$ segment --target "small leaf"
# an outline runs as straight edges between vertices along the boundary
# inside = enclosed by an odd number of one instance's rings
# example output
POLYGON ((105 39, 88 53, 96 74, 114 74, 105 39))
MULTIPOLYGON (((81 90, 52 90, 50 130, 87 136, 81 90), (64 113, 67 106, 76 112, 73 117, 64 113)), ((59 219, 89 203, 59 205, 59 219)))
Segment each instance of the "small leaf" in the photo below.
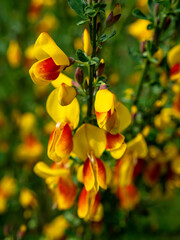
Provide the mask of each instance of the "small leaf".
POLYGON ((77 23, 78 27, 80 25, 86 24, 84 23, 91 21, 88 19, 84 20, 83 20, 77 23))
POLYGON ((115 30, 109 35, 104 34, 100 37, 99 42, 104 42, 111 38, 116 34, 116 30, 115 30))
POLYGON ((88 6, 88 7, 85 8, 85 13, 91 17, 94 17, 97 13, 94 9, 88 6))
POLYGON ((151 57, 150 60, 151 63, 158 64, 159 62, 159 60, 153 57, 151 57))
POLYGON ((77 52, 78 59, 83 62, 88 62, 89 60, 89 58, 87 56, 82 50, 78 49, 77 52))
POLYGON ((151 11, 152 13, 154 10, 155 4, 154 0, 148 0, 148 4, 149 8, 151 11))
POLYGON ((81 18, 85 19, 86 17, 84 13, 84 10, 85 4, 83 0, 68 0, 68 2, 70 6, 81 18))
POLYGON ((94 57, 91 59, 97 63, 101 62, 99 61, 101 60, 97 57, 94 57))
POLYGON ((152 30, 154 27, 155 26, 151 23, 149 24, 148 24, 147 28, 148 30, 152 30))
POLYGON ((132 14, 134 14, 132 15, 140 19, 147 19, 147 15, 146 17, 139 9, 135 9, 132 14))

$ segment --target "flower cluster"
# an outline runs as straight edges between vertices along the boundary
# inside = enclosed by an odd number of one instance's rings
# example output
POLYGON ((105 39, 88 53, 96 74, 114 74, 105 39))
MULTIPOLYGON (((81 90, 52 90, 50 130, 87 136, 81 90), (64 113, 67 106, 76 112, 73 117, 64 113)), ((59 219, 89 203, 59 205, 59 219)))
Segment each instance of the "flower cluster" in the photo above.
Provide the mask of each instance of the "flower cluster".
MULTIPOLYGON (((55 88, 48 97, 46 105, 47 111, 51 118, 55 121, 56 125, 50 136, 47 151, 48 157, 54 162, 51 167, 42 162, 38 162, 34 169, 37 174, 46 179, 46 181, 53 194, 55 203, 59 209, 68 209, 73 205, 77 194, 77 187, 72 178, 71 173, 75 165, 75 161, 81 161, 85 163, 76 166, 78 181, 83 183, 84 187, 79 195, 78 206, 78 216, 85 219, 99 219, 102 214, 102 206, 100 203, 100 197, 99 188, 106 189, 112 181, 112 172, 108 162, 106 164, 101 158, 106 151, 113 159, 120 159, 125 153, 127 146, 125 142, 125 137, 120 133, 130 125, 131 121, 131 115, 128 109, 121 102, 117 101, 114 94, 108 90, 107 85, 102 82, 98 88, 93 90, 94 104, 94 112, 98 123, 93 125, 89 119, 89 122, 80 121, 80 108, 79 103, 76 97, 79 92, 84 91, 83 86, 84 79, 83 78, 81 84, 77 83, 80 77, 79 70, 76 70, 77 82, 71 79, 62 73, 63 70, 71 65, 71 58, 68 58, 64 52, 60 49, 49 35, 45 32, 40 34, 34 46, 34 52, 38 61, 32 65, 29 71, 31 78, 35 84, 43 86, 52 83, 55 88)), ((87 56, 91 56, 92 48, 88 31, 85 29, 83 35, 83 41, 84 51, 87 56)))

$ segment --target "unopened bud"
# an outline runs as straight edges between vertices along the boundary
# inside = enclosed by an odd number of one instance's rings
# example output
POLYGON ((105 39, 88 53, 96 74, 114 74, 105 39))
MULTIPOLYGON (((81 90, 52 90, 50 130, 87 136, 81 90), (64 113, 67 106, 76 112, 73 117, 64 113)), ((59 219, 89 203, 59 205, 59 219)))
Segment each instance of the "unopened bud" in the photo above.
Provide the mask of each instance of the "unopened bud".
POLYGON ((97 76, 98 77, 102 75, 104 71, 105 63, 104 64, 104 59, 101 59, 101 61, 98 68, 96 72, 97 76))
POLYGON ((143 53, 145 52, 145 48, 147 41, 144 41, 140 43, 140 52, 143 53))
POLYGON ((79 84, 82 84, 84 79, 83 72, 83 70, 79 67, 77 67, 75 71, 75 75, 76 79, 79 84))
POLYGON ((159 10, 159 5, 160 4, 156 3, 154 9, 155 15, 158 16, 159 10))
POLYGON ((113 10, 109 15, 106 20, 106 26, 109 27, 111 26, 118 21, 121 15, 121 7, 119 3, 116 3, 116 4, 113 10))
POLYGON ((97 34, 100 34, 102 30, 102 24, 103 23, 99 22, 97 24, 97 34))
POLYGON ((70 63, 69 66, 73 65, 75 62, 75 60, 71 57, 68 58, 70 63))
POLYGON ((165 21, 164 27, 165 29, 166 30, 169 26, 171 22, 171 20, 170 16, 168 16, 165 21))

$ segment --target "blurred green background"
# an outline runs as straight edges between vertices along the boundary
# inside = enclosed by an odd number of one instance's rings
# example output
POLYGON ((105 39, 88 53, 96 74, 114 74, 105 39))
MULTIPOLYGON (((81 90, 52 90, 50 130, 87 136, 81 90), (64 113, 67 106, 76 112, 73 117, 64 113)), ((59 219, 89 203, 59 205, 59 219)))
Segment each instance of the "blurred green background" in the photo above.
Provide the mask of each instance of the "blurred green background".
MULTIPOLYGON (((70 228, 66 230, 65 235, 57 239, 66 239, 70 240, 83 239, 120 239, 124 240, 173 239, 180 240, 180 193, 179 189, 169 197, 165 195, 159 197, 157 201, 152 201, 149 196, 152 189, 141 182, 137 183, 142 195, 142 202, 137 208, 129 212, 121 209, 117 211, 118 199, 107 190, 103 195, 102 200, 104 206, 104 217, 101 223, 87 223, 77 217, 76 207, 64 212, 52 208, 52 199, 43 180, 33 173, 33 164, 39 160, 48 162, 46 151, 49 136, 54 126, 46 112, 45 107, 47 96, 54 87, 50 86, 41 88, 34 85, 31 80, 28 71, 33 62, 32 51, 29 47, 34 44, 40 32, 47 31, 66 55, 77 59, 76 50, 81 47, 81 37, 85 26, 76 26, 80 19, 73 11, 65 0, 40 0, 36 1, 0 0, 0 7, 0 133, 0 239, 10 240, 15 239, 56 239, 47 236, 43 230, 44 226, 62 213, 70 223, 70 228), (25 189, 31 192, 22 194, 25 189), (22 199, 28 199, 27 203, 22 199)), ((132 16, 132 11, 137 5, 136 0, 119 0, 122 7, 122 15, 118 23, 108 31, 117 30, 116 36, 104 44, 99 56, 105 60, 105 73, 113 91, 119 100, 123 100, 128 105, 124 90, 130 88, 134 89, 139 77, 138 73, 132 76, 138 70, 139 62, 133 60, 129 53, 129 48, 139 52, 139 42, 127 33, 127 26, 136 19, 132 16)), ((74 66, 64 72, 70 77, 74 78, 74 66)), ((117 1, 107 1, 107 10, 112 8, 117 1)))

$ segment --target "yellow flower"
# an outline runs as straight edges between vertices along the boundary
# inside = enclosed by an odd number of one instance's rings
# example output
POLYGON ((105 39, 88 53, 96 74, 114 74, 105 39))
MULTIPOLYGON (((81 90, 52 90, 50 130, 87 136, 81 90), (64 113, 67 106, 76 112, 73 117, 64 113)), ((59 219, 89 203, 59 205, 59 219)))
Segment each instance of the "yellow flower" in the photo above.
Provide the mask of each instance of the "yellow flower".
POLYGON ((16 180, 14 178, 7 176, 6 176, 2 178, 0 182, 0 190, 1 194, 3 194, 6 198, 12 196, 16 193, 17 189, 16 180))
POLYGON ((95 102, 95 111, 98 124, 100 128, 102 128, 108 132, 112 133, 110 134, 115 134, 120 132, 127 128, 128 126, 131 122, 131 115, 129 111, 123 104, 119 102, 115 102, 115 98, 114 94, 109 91, 109 90, 105 88, 106 89, 101 89, 96 93, 95 102))
POLYGON ((41 142, 34 135, 30 134, 26 136, 25 135, 24 142, 19 145, 18 146, 16 150, 16 158, 17 162, 18 160, 29 163, 33 163, 38 160, 38 159, 41 155, 43 151, 43 146, 41 142))
POLYGON ((56 217, 51 223, 45 225, 43 229, 43 232, 44 234, 47 238, 47 240, 58 240, 62 238, 64 235, 65 237, 65 232, 66 230, 69 226, 69 224, 66 219, 62 216, 60 216, 56 217))
POLYGON ((54 41, 49 35, 49 34, 44 32, 39 35, 39 36, 34 46, 34 52, 35 56, 38 60, 38 62, 34 63, 30 69, 29 72, 32 79, 34 83, 43 86, 49 84, 49 83, 57 78, 62 70, 67 66, 69 66, 70 63, 68 58, 62 50, 58 47, 54 41))
POLYGON ((66 106, 62 106, 60 105, 58 100, 59 90, 57 87, 49 96, 47 100, 47 104, 46 105, 47 111, 54 121, 57 123, 55 128, 50 137, 48 145, 48 156, 54 161, 59 161, 64 158, 68 158, 68 157, 71 152, 73 148, 72 131, 72 130, 76 128, 79 122, 79 114, 80 110, 79 108, 79 104, 76 98, 74 98, 70 104, 66 106))
POLYGON ((10 42, 7 52, 7 57, 8 61, 11 66, 12 67, 16 68, 20 66, 22 54, 21 51, 19 44, 17 41, 14 40, 10 42))
POLYGON ((38 205, 36 196, 34 192, 33 191, 28 189, 29 188, 24 188, 22 189, 21 190, 19 199, 21 206, 22 204, 23 208, 27 208, 29 207, 36 208, 38 205))
POLYGON ((170 79, 173 80, 178 80, 176 81, 180 82, 180 44, 177 45, 170 50, 167 56, 167 61, 169 65, 170 69, 170 79))
POLYGON ((147 20, 141 19, 139 19, 137 20, 131 24, 129 25, 127 30, 129 34, 136 38, 140 41, 150 40, 152 37, 154 33, 154 30, 149 30, 148 31, 147 26, 152 23, 151 22, 147 20))
POLYGON ((145 158, 147 155, 147 151, 148 151, 146 143, 142 135, 140 134, 139 134, 127 144, 127 149, 125 155, 118 161, 116 165, 114 182, 115 186, 119 186, 122 187, 127 186, 132 184, 134 167, 137 163, 138 158, 145 158))
POLYGON ((86 189, 88 191, 94 189, 97 193, 99 189, 99 186, 106 190, 107 186, 108 180, 110 173, 111 175, 110 171, 103 161, 99 159, 106 147, 106 138, 105 134, 103 130, 97 127, 90 124, 83 124, 76 132, 73 139, 74 143, 73 153, 75 153, 84 163, 79 169, 80 173, 78 174, 82 177, 79 178, 80 182, 82 178, 83 181, 86 189))
POLYGON ((76 197, 77 191, 77 189, 71 178, 70 171, 69 163, 68 159, 64 159, 61 163, 55 163, 50 167, 44 163, 43 162, 39 162, 35 165, 34 169, 35 173, 41 177, 45 178, 48 186, 51 190, 53 194, 55 203, 56 203, 58 208, 61 209, 67 209, 71 207, 74 203, 76 197))
POLYGON ((85 221, 89 220, 97 222, 101 220, 103 216, 103 209, 101 204, 100 203, 100 195, 98 191, 97 193, 93 190, 89 192, 85 189, 87 188, 83 188, 80 194, 78 202, 78 215, 80 218, 84 218, 85 221))
POLYGON ((51 14, 45 14, 39 23, 36 28, 38 32, 49 32, 49 31, 57 28, 59 24, 59 22, 57 18, 56 19, 55 15, 51 14))

